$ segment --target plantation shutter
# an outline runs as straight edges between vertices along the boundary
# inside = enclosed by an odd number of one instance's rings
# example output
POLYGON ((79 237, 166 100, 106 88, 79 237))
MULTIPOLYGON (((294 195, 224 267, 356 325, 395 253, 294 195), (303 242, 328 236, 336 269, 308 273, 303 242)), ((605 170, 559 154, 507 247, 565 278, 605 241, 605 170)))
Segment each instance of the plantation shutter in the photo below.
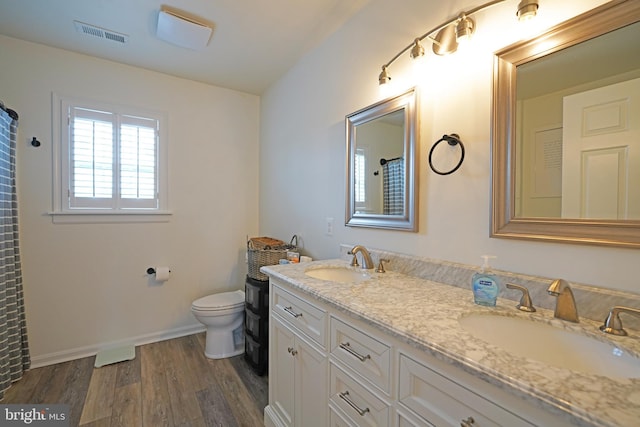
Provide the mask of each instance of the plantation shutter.
POLYGON ((114 113, 79 107, 71 107, 69 118, 70 137, 69 146, 69 209, 107 209, 112 210, 159 209, 158 190, 158 120, 128 115, 119 115, 114 113))
POLYGON ((366 169, 366 159, 365 154, 363 149, 357 149, 356 152, 354 168, 355 184, 354 192, 355 194, 355 201, 357 206, 363 206, 367 202, 366 197, 366 179, 365 175, 366 169))
POLYGON ((70 208, 112 208, 115 183, 114 171, 115 121, 116 117, 112 113, 80 108, 72 108, 70 116, 71 137, 70 150, 70 179, 69 200, 70 208))
POLYGON ((128 116, 122 116, 120 130, 120 204, 122 208, 151 209, 158 209, 157 149, 158 141, 157 120, 128 116))

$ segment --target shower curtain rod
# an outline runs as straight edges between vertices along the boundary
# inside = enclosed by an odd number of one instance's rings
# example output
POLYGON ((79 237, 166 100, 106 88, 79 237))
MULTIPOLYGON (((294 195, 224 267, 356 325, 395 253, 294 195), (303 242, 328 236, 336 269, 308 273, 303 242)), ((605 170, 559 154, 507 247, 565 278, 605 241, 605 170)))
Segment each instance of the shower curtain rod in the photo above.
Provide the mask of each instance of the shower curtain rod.
POLYGON ((0 101, 0 109, 1 109, 8 113, 10 117, 14 120, 18 120, 19 116, 17 112, 16 111, 6 107, 2 101, 0 101))
POLYGON ((382 165, 382 166, 389 162, 396 160, 402 159, 402 157, 395 157, 397 158, 387 159, 381 158, 380 161, 380 165, 382 165))

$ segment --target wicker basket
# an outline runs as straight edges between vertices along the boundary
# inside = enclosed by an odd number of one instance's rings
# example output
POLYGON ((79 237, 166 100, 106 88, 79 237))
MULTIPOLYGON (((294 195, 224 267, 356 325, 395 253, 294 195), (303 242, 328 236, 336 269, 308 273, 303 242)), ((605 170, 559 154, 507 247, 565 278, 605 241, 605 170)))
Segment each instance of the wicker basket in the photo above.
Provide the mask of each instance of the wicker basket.
POLYGON ((281 240, 268 237, 254 237, 249 239, 249 246, 253 249, 261 249, 277 247, 281 246, 285 244, 285 242, 281 240))
POLYGON ((260 271, 260 267, 279 264, 280 259, 286 259, 288 251, 297 251, 297 237, 295 234, 287 245, 283 241, 266 237, 254 238, 249 239, 247 243, 248 265, 248 276, 253 279, 264 281, 268 280, 268 276, 260 271), (268 242, 277 244, 273 246, 268 244, 268 242))

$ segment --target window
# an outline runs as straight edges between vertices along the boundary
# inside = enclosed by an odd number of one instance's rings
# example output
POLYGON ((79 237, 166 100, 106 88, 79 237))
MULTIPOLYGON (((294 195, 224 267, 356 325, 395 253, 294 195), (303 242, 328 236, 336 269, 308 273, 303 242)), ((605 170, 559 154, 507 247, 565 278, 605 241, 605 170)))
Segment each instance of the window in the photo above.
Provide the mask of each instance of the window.
POLYGON ((366 166, 366 156, 365 149, 357 147, 354 162, 354 178, 355 187, 354 191, 356 208, 359 210, 365 209, 367 204, 366 193, 366 180, 365 176, 366 166))
POLYGON ((164 127, 162 114, 145 111, 135 111, 131 108, 84 102, 68 99, 60 99, 60 131, 59 160, 60 168, 58 196, 54 208, 54 214, 83 214, 87 215, 106 214, 147 214, 166 213, 166 170, 165 163, 166 143, 161 132, 164 127))

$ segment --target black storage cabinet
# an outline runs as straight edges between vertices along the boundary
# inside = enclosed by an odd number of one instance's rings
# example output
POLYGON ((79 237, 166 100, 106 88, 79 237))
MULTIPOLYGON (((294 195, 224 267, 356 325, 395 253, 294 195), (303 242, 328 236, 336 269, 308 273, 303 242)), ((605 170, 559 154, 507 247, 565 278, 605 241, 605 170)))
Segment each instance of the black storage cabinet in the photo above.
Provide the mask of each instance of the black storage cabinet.
POLYGON ((269 280, 258 280, 247 276, 245 286, 245 359, 256 373, 261 376, 267 372, 268 364, 268 342, 269 298, 269 280))

